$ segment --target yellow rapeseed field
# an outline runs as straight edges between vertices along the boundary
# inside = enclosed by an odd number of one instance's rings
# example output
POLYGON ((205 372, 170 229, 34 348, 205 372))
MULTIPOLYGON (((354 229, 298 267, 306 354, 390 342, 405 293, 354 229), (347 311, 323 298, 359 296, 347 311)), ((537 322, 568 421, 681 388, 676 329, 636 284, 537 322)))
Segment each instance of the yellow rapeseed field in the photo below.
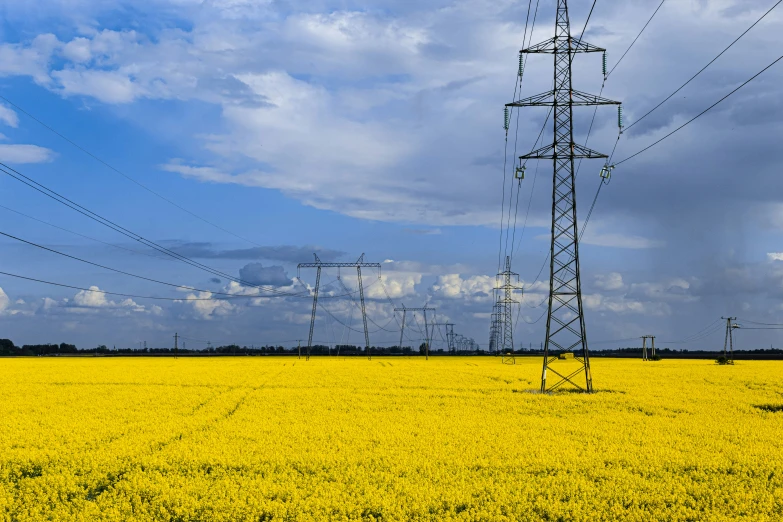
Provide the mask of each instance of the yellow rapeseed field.
POLYGON ((659 361, 592 359, 596 394, 537 394, 541 359, 518 359, 516 365, 505 365, 495 358, 465 357, 405 358, 314 358, 309 361, 288 357, 186 358, 83 358, 0 358, 0 518, 6 520, 163 520, 184 521, 337 520, 680 521, 783 521, 783 362, 739 362, 734 366, 719 366, 710 361, 659 361))

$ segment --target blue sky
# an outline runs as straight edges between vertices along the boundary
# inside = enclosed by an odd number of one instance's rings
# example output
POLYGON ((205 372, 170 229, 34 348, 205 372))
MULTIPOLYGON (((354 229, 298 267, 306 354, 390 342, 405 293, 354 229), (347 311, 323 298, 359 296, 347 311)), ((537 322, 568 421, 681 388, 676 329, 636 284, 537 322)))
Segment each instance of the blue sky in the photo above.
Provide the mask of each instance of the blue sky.
MULTIPOLYGON (((502 106, 511 100, 528 3, 519 2, 445 1, 427 2, 290 2, 235 0, 146 0, 138 2, 43 0, 35 4, 1 1, 0 94, 0 161, 132 231, 231 275, 250 274, 287 292, 299 292, 295 263, 310 260, 312 250, 347 262, 365 252, 368 260, 384 262, 383 281, 396 304, 436 306, 439 319, 456 322, 455 330, 486 344, 498 250, 503 161, 502 106), (144 186, 246 241, 197 219, 123 177, 47 130, 10 103, 23 109, 144 186)), ((724 103, 665 142, 616 169, 612 183, 604 188, 582 245, 582 269, 589 338, 598 342, 655 333, 662 340, 682 340, 728 313, 759 322, 783 322, 783 254, 779 144, 781 132, 781 68, 775 66, 724 103)), ((76 286, 180 301, 126 300, 0 276, 0 326, 16 344, 66 341, 82 345, 168 345, 175 331, 194 339, 255 344, 305 338, 311 303, 305 298, 210 300, 215 295, 182 291, 86 265, 4 238, 2 271, 76 286)), ((627 122, 633 122, 710 60, 775 2, 722 0, 667 3, 607 82, 603 95, 624 101, 627 122)), ((0 178, 0 231, 94 262, 155 279, 217 292, 253 294, 254 290, 158 255, 6 177, 0 178), (105 242, 92 241, 19 215, 15 211, 105 242)), ((774 30, 783 15, 776 10, 688 87, 620 139, 616 159, 625 158, 682 124, 776 58, 781 46, 774 30)), ((548 249, 551 164, 541 162, 534 187, 532 167, 520 191, 519 246, 513 263, 526 289, 516 336, 525 345, 543 340, 542 306, 548 274, 534 282, 548 249), (531 210, 522 236, 528 200, 531 210)), ((598 3, 584 39, 607 48, 611 68, 655 9, 646 1, 598 3)), ((368 287, 371 319, 387 329, 372 334, 373 342, 395 342, 397 326, 381 284, 368 287)), ((617 138, 616 115, 611 108, 599 110, 589 146, 609 152, 617 138)), ((546 91, 551 83, 551 57, 529 60, 522 95, 546 91)), ((575 87, 595 94, 601 89, 600 56, 575 61, 575 87)), ((520 116, 518 155, 530 149, 547 112, 528 108, 520 116)), ((578 182, 580 219, 584 217, 597 187, 600 163, 584 164, 578 182)), ((358 342, 361 336, 323 318, 318 321, 316 340, 358 342)), ((542 0, 532 43, 552 36, 554 3, 542 0)), ((355 307, 349 299, 330 299, 325 305, 342 321, 360 327, 355 307)), ((775 331, 747 331, 739 335, 749 348, 776 343, 775 331)), ((590 2, 571 2, 573 32, 581 30, 590 2)), ((583 141, 593 110, 583 108, 575 117, 577 139, 583 141)), ((718 330, 704 342, 670 346, 691 348, 722 346, 718 330)), ((302 280, 312 286, 315 274, 305 271, 302 280)))

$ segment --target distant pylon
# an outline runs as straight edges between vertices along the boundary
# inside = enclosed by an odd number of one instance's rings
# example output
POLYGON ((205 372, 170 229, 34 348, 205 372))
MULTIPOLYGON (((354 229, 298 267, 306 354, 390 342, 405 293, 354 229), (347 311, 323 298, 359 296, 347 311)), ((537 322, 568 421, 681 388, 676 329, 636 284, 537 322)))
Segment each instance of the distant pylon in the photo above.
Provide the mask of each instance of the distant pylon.
POLYGON ((381 263, 372 263, 364 261, 364 254, 361 255, 357 261, 353 263, 333 262, 322 262, 314 252, 315 261, 312 263, 299 263, 297 266, 297 278, 299 279, 302 268, 317 268, 316 283, 313 294, 313 302, 308 340, 306 360, 309 360, 312 346, 315 321, 320 286, 321 268, 338 268, 345 267, 356 268, 357 274, 362 317, 364 330, 366 354, 371 360, 371 350, 369 338, 369 332, 367 322, 362 275, 361 267, 378 268, 378 278, 380 279, 381 263))
POLYGON ((499 280, 503 282, 499 289, 501 296, 498 301, 499 307, 498 313, 502 318, 500 324, 499 349, 502 354, 512 354, 514 350, 513 329, 513 305, 519 303, 514 297, 514 292, 520 289, 512 280, 515 276, 518 282, 519 275, 511 271, 510 256, 506 256, 505 270, 498 275, 499 280))
POLYGON ((735 317, 721 317, 726 320, 726 335, 724 343, 723 356, 728 364, 734 364, 733 353, 733 330, 741 327, 737 324, 732 322, 738 319, 735 317))
POLYGON ((425 330, 424 333, 425 337, 424 341, 425 347, 425 357, 428 361, 432 332, 431 334, 427 316, 427 311, 435 312, 437 310, 427 306, 415 308, 409 308, 404 306, 394 309, 394 313, 401 311, 403 314, 400 336, 400 349, 402 349, 403 339, 404 341, 405 321, 407 312, 422 312, 423 314, 425 330))
POLYGON ((500 349, 500 338, 502 334, 502 312, 501 314, 502 305, 499 299, 493 304, 493 310, 491 316, 489 347, 489 352, 492 353, 498 354, 500 349))
POLYGON ((655 346, 655 336, 651 335, 645 335, 641 337, 643 341, 642 354, 643 361, 648 361, 652 359, 654 360, 656 355, 655 346), (647 339, 651 339, 651 354, 648 358, 647 343, 647 339))

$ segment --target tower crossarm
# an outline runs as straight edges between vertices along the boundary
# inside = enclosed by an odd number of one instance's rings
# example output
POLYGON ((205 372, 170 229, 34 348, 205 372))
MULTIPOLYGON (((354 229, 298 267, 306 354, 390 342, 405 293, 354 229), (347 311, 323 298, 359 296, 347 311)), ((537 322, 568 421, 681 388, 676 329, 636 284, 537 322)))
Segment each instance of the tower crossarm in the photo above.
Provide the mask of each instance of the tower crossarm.
POLYGON ((520 53, 529 54, 551 54, 567 52, 570 46, 571 53, 580 53, 605 52, 606 49, 590 44, 579 39, 574 38, 569 35, 570 45, 567 39, 557 36, 546 40, 525 49, 520 50, 520 53))
MULTIPOLYGON (((526 98, 522 99, 506 104, 507 107, 553 106, 563 104, 563 99, 558 99, 555 95, 555 89, 526 98)), ((576 90, 571 90, 570 96, 572 101, 572 106, 621 105, 621 102, 576 90)))
POLYGON ((572 157, 576 159, 580 158, 589 159, 596 159, 607 158, 609 156, 573 142, 572 141, 570 150, 572 151, 573 155, 570 153, 558 155, 558 151, 562 151, 562 147, 557 147, 553 144, 547 145, 524 155, 520 156, 520 160, 535 159, 559 159, 566 160, 572 157))
POLYGON ((322 262, 320 263, 301 263, 296 266, 299 268, 318 268, 316 267, 329 268, 345 267, 349 268, 364 267, 376 268, 381 269, 381 263, 371 263, 367 262, 359 263, 336 263, 322 262))
POLYGON ((436 310, 435 308, 427 307, 409 308, 411 307, 398 307, 393 310, 397 312, 401 311, 416 312, 421 312, 430 311, 435 312, 436 310))
POLYGON ((298 276, 302 268, 365 268, 377 268, 380 276, 382 267, 381 263, 364 262, 364 255, 363 253, 356 262, 323 262, 318 258, 317 254, 314 254, 315 262, 307 263, 298 263, 297 268, 298 276))

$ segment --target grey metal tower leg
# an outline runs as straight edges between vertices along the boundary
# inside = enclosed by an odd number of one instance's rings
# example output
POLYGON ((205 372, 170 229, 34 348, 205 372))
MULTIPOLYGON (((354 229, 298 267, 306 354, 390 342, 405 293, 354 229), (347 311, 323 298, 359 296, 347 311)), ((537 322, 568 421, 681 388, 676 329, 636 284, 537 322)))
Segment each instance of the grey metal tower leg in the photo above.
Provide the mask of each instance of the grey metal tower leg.
POLYGON ((307 355, 306 359, 309 360, 312 345, 315 319, 316 315, 317 305, 320 283, 321 271, 321 267, 318 267, 317 270, 316 283, 314 293, 312 312, 310 326, 308 341, 307 351, 307 355))
POLYGON ((361 271, 361 267, 357 265, 357 269, 359 288, 362 316, 364 328, 366 351, 369 360, 371 358, 370 344, 366 312, 361 271))

